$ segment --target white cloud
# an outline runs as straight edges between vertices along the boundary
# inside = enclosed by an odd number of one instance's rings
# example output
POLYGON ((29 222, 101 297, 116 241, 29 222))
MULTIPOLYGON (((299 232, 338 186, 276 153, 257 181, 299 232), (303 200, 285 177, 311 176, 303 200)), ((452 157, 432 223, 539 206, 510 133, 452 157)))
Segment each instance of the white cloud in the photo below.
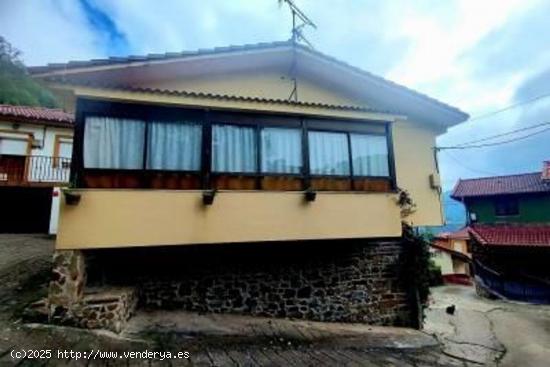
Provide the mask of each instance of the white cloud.
POLYGON ((101 37, 88 26, 85 16, 77 1, 69 0, 45 0, 41 1, 1 1, 0 6, 0 34, 23 52, 23 60, 29 65, 42 65, 49 62, 62 62, 74 59, 87 59, 105 55, 106 51, 103 47, 101 37))

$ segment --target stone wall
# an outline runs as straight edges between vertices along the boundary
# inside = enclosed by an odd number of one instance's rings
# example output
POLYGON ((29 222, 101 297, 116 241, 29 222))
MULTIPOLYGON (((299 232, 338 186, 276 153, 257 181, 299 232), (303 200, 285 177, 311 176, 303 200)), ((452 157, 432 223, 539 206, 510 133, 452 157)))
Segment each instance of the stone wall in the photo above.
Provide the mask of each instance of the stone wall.
POLYGON ((147 308, 180 309, 202 312, 234 313, 328 321, 363 322, 379 325, 414 325, 415 309, 407 292, 406 276, 402 271, 406 255, 405 247, 397 240, 376 241, 358 240, 337 240, 282 243, 268 243, 185 246, 174 248, 163 248, 100 250, 87 253, 90 283, 94 284, 137 285, 139 289, 140 306, 147 308))

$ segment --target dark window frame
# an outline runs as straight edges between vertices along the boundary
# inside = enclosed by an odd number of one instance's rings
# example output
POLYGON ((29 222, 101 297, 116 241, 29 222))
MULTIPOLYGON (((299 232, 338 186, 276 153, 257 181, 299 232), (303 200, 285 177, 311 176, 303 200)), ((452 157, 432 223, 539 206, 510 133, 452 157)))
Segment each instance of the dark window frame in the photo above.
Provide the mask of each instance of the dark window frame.
POLYGON ((396 181, 392 129, 393 121, 374 121, 362 119, 334 119, 323 116, 316 117, 274 112, 269 114, 256 112, 214 110, 207 108, 170 107, 165 106, 137 104, 78 98, 76 105, 75 134, 71 167, 71 184, 76 187, 86 187, 83 178, 84 171, 139 173, 145 176, 158 173, 189 175, 197 175, 200 179, 202 189, 212 189, 212 176, 227 175, 249 177, 257 177, 256 188, 260 187, 259 180, 264 177, 289 177, 302 179, 304 188, 308 190, 312 178, 343 179, 351 179, 351 191, 354 191, 353 181, 364 179, 389 180, 391 193, 397 189, 396 181), (110 168, 85 168, 83 160, 83 142, 85 131, 85 121, 87 116, 140 119, 146 122, 144 154, 142 169, 133 170, 110 168), (150 121, 165 121, 169 122, 186 121, 202 125, 201 160, 200 169, 188 171, 147 169, 147 140, 150 121), (251 127, 255 127, 257 157, 256 172, 213 172, 212 167, 212 127, 215 123, 251 127), (272 127, 287 128, 301 130, 302 160, 302 172, 298 174, 294 173, 281 173, 261 172, 261 129, 272 127), (348 159, 350 167, 350 175, 315 175, 310 173, 309 144, 308 131, 338 132, 346 134, 348 141, 348 159), (351 134, 377 135, 387 137, 389 176, 353 175, 353 167, 351 147, 351 134))
MULTIPOLYGON (((390 152, 390 144, 387 139, 386 142, 388 150, 388 176, 360 175, 355 175, 354 173, 352 156, 351 137, 352 134, 360 135, 377 136, 384 136, 387 138, 387 135, 382 133, 366 132, 345 131, 339 130, 313 129, 308 129, 306 133, 313 132, 325 132, 345 134, 347 139, 348 157, 349 170, 350 174, 348 175, 338 175, 314 174, 310 172, 310 176, 313 178, 338 178, 361 179, 381 179, 392 180, 392 171, 391 167, 394 159, 389 156, 393 156, 393 152, 390 152)), ((308 159, 309 157, 309 152, 308 153, 308 159)))
POLYGON ((517 197, 500 197, 502 198, 497 198, 493 200, 493 204, 495 216, 499 218, 502 218, 519 216, 519 201, 517 197))

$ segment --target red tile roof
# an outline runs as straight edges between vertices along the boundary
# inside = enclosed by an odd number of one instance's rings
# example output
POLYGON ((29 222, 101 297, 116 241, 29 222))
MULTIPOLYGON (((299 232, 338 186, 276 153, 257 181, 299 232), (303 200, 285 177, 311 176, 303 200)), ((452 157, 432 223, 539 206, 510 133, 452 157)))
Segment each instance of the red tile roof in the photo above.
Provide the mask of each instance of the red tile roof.
POLYGON ((550 224, 515 224, 497 225, 475 224, 470 227, 470 233, 477 241, 483 245, 494 246, 509 246, 532 247, 550 247, 550 224))
POLYGON ((9 118, 10 120, 14 119, 23 122, 30 121, 28 122, 50 123, 54 125, 61 125, 65 126, 74 124, 74 116, 59 109, 53 109, 41 107, 20 106, 4 105, 0 105, 0 118, 9 118))
POLYGON ((509 194, 550 192, 550 184, 543 181, 541 172, 532 173, 492 177, 471 179, 459 180, 454 189, 451 197, 458 200, 462 198, 494 195, 509 194))

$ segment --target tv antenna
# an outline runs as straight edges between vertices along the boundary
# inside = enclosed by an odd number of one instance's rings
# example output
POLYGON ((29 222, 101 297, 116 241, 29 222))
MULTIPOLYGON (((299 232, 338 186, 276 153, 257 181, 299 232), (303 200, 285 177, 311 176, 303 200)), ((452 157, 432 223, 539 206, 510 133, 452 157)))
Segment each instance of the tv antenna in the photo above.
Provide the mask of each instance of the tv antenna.
POLYGON ((297 6, 292 0, 278 0, 280 6, 285 2, 288 6, 292 15, 292 25, 291 38, 290 40, 294 43, 302 42, 313 49, 313 45, 304 37, 303 30, 307 25, 317 30, 317 25, 300 9, 297 6))

